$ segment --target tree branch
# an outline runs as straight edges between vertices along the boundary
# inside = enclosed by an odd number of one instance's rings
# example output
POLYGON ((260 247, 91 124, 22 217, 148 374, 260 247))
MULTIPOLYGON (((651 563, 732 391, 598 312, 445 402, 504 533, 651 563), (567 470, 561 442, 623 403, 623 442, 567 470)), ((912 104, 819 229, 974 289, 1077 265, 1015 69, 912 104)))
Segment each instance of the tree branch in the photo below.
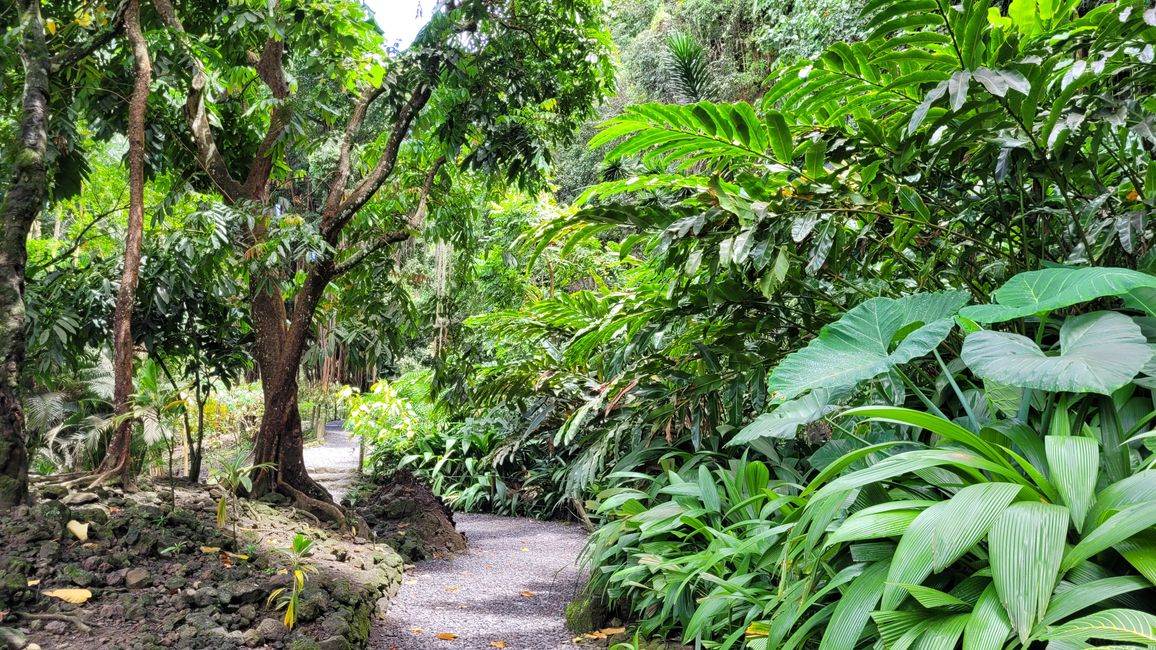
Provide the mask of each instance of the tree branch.
POLYGON ((84 236, 94 227, 106 218, 118 212, 126 210, 128 206, 122 206, 104 212, 98 215, 78 233, 74 241, 70 246, 60 253, 44 263, 29 267, 26 275, 31 276, 64 260, 85 243, 84 236))
POLYGON ((406 230, 392 231, 381 236, 369 243, 362 246, 348 258, 334 265, 333 277, 337 277, 350 271, 363 262, 372 254, 391 244, 406 241, 413 237, 412 231, 406 230))
POLYGON ((187 35, 179 18, 176 14, 170 0, 154 0, 154 6, 165 25, 177 33, 177 38, 192 68, 192 78, 186 102, 186 116, 196 149, 198 163, 221 193, 229 204, 234 203, 243 196, 243 186, 230 173, 227 165, 215 142, 204 101, 204 92, 209 80, 203 63, 186 41, 187 35))
POLYGON ((284 41, 269 38, 265 44, 260 56, 252 62, 258 74, 270 91, 276 101, 270 119, 268 130, 254 157, 244 184, 245 195, 250 197, 259 196, 265 188, 273 168, 273 154, 276 146, 288 127, 291 117, 291 108, 288 103, 290 88, 285 76, 283 60, 284 52, 284 41))
POLYGON ((129 4, 128 0, 122 0, 117 7, 107 26, 90 40, 76 44, 55 57, 51 64, 51 72, 54 74, 77 63, 110 42, 123 31, 125 14, 129 4))
POLYGON ((326 214, 334 214, 339 210, 341 201, 350 173, 352 148, 354 140, 367 112, 369 107, 385 90, 385 85, 383 84, 375 88, 369 90, 363 98, 355 107, 346 127, 337 163, 336 175, 330 184, 327 202, 324 210, 326 214))
MULTIPOLYGON (((423 84, 400 109, 397 120, 388 142, 373 170, 358 184, 347 199, 339 204, 335 211, 326 213, 322 222, 322 235, 330 242, 336 242, 342 229, 359 209, 365 205, 390 176, 396 164, 401 145, 409 131, 416 117, 428 102, 431 95, 431 89, 423 84)), ((337 188, 339 194, 342 188, 337 188)))

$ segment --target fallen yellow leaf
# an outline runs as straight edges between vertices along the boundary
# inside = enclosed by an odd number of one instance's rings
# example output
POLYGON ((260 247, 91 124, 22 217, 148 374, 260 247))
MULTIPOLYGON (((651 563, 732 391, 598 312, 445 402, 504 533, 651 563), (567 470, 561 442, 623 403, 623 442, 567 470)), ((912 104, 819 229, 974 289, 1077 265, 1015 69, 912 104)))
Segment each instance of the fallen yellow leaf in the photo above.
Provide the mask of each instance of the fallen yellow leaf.
POLYGON ((89 523, 82 523, 76 520, 70 520, 67 524, 67 529, 78 539, 82 542, 87 542, 88 538, 88 533, 89 523))
POLYGON ((614 636, 612 635, 622 634, 626 632, 626 627, 611 627, 601 629, 600 632, 608 636, 614 636))
POLYGON ((443 640, 451 641, 457 639, 457 635, 452 633, 436 633, 436 638, 443 640))
POLYGON ((85 604, 93 595, 91 591, 87 589, 73 588, 62 588, 43 592, 44 595, 59 599, 72 604, 85 604))
POLYGON ((536 594, 534 592, 528 591, 522 591, 518 593, 523 597, 529 598, 533 598, 536 594))
POLYGON ((412 627, 411 629, 411 633, 416 636, 421 634, 423 630, 419 627, 412 627))
POLYGON ((38 585, 42 582, 41 581, 40 579, 30 579, 26 582, 28 587, 33 587, 38 585))
POLYGON ((220 547, 201 546, 200 549, 202 553, 211 554, 218 553, 221 551, 220 547))
POLYGON ((499 648, 506 648, 506 642, 503 640, 499 640, 497 641, 490 642, 490 647, 499 648))
POLYGON ((522 552, 529 552, 530 549, 527 547, 523 547, 519 550, 522 552))
POLYGON ((244 554, 238 554, 227 552, 225 552, 225 555, 231 558, 246 561, 249 559, 249 556, 244 554))
POLYGON ((448 587, 444 589, 447 591, 455 591, 459 588, 457 587, 448 587))

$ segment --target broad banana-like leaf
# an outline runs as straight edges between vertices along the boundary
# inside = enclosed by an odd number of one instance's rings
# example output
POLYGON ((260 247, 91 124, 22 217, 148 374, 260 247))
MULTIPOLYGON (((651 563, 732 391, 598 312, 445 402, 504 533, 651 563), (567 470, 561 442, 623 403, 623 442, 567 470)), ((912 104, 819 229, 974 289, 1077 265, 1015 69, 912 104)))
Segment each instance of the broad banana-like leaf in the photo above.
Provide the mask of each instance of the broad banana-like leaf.
POLYGON ((1108 395, 1133 380, 1154 353, 1137 325, 1121 313, 1100 311, 1068 318, 1060 329, 1060 356, 1049 356, 1030 339, 1019 334, 983 330, 969 335, 964 342, 961 358, 978 377, 1010 385, 1056 392, 1092 392, 1108 395))
POLYGON ((871 299, 850 310, 839 320, 826 326, 808 346, 786 357, 774 370, 769 380, 769 390, 778 398, 791 399, 807 391, 819 388, 833 389, 853 386, 888 371, 894 367, 930 353, 945 339, 954 326, 953 317, 968 300, 967 293, 959 291, 909 295, 898 299, 882 297, 871 299))
POLYGON ((1129 609, 1109 609, 1085 616, 1049 630, 1041 636, 1046 640, 1076 639, 1080 640, 1095 639, 1144 644, 1150 646, 1156 644, 1156 615, 1129 609))
POLYGON ((1153 585, 1156 585, 1156 533, 1145 531, 1117 544, 1115 548, 1123 557, 1153 585))
POLYGON ((900 540, 891 564, 881 604, 882 609, 894 609, 903 602, 909 590, 902 585, 919 585, 934 571, 941 571, 961 557, 987 535, 992 525, 1021 491, 1021 486, 1009 483, 984 483, 965 487, 948 500, 930 507, 913 520, 900 540))
POLYGON ((1096 440, 1087 437, 1065 436, 1045 436, 1045 446, 1052 480, 1070 511, 1073 523, 1078 531, 1083 531, 1086 516, 1094 499, 1097 478, 1099 474, 1099 446, 1096 440))
POLYGON ((995 304, 969 306, 960 310, 960 315, 973 321, 981 323, 998 323, 1058 309, 1104 297, 1122 295, 1143 287, 1156 287, 1156 277, 1142 272, 1120 268, 1097 267, 1093 268, 1052 268, 1018 274, 993 293, 995 304))
POLYGON ((1062 506, 1036 502, 1021 502, 1009 506, 991 527, 988 549, 994 585, 1015 631, 1021 642, 1026 644, 1034 628, 1046 612, 1057 581, 1069 522, 1068 509, 1062 506))

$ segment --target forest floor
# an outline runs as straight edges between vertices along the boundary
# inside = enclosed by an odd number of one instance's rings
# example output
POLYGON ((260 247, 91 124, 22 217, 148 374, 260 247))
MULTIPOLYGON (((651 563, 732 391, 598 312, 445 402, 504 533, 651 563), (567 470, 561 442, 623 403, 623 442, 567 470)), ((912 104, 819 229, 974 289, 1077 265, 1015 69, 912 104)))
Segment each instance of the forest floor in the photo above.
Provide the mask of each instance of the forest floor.
POLYGON ((371 633, 371 648, 383 650, 490 650, 497 647, 513 650, 553 650, 573 647, 573 634, 566 629, 565 606, 580 594, 584 579, 575 563, 587 537, 578 525, 485 515, 455 514, 458 529, 468 537, 468 551, 452 559, 419 562, 406 574, 400 594, 392 601, 387 619, 371 633))

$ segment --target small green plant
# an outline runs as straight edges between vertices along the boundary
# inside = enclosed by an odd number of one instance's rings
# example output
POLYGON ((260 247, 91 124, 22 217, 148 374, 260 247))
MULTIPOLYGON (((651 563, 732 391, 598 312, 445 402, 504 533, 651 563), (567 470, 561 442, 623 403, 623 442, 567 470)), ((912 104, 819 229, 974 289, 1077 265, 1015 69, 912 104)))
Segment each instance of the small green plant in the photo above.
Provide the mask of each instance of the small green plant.
POLYGON ((307 561, 313 551, 314 541, 299 532, 294 538, 290 547, 284 550, 288 551, 289 567, 282 569, 280 573, 289 575, 291 579, 289 587, 283 587, 273 590, 270 594, 267 601, 268 605, 275 605, 276 609, 285 609, 283 622, 287 629, 291 630, 295 627, 299 599, 305 585, 308 573, 316 573, 317 569, 307 561))
POLYGON ((232 530, 235 545, 237 541, 236 521, 238 516, 239 501, 236 494, 242 488, 248 491, 252 489, 251 474, 255 471, 267 469, 272 469, 276 466, 271 463, 247 464, 249 450, 242 450, 230 459, 222 460, 217 467, 210 471, 210 479, 225 490, 225 494, 218 499, 216 518, 216 525, 220 528, 224 528, 227 520, 229 510, 233 510, 233 519, 232 530))

